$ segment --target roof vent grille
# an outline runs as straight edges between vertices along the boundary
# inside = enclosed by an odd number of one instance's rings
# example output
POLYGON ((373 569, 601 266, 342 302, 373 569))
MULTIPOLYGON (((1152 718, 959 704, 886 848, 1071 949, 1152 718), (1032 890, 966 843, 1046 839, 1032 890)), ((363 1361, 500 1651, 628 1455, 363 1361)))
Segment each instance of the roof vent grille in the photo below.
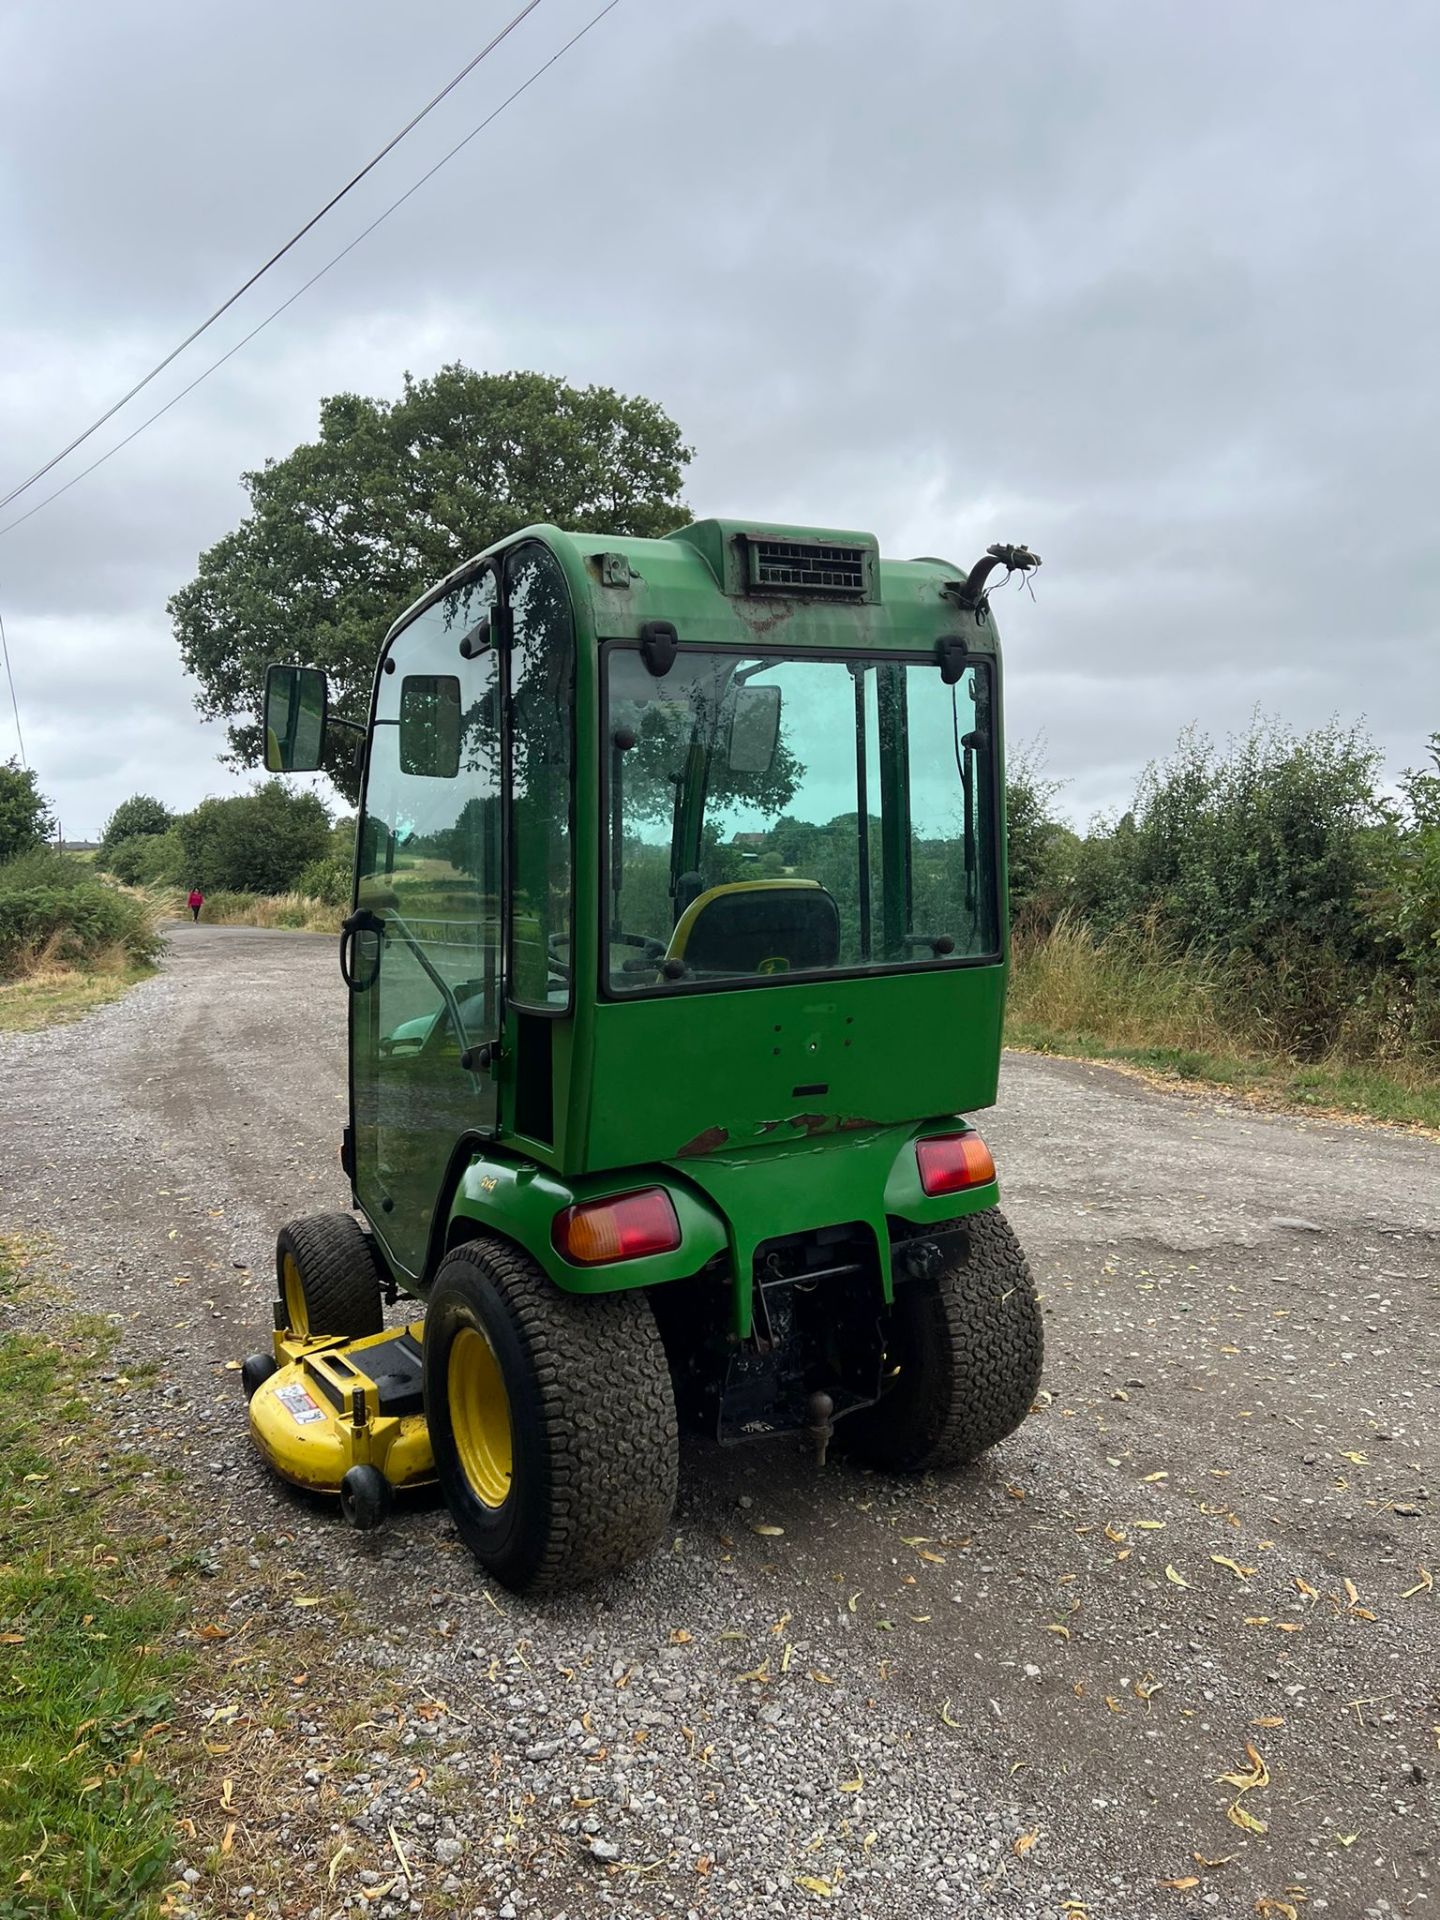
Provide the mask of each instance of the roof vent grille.
POLYGON ((752 592, 843 597, 863 599, 869 596, 870 551, 863 546, 746 535, 745 544, 749 588, 752 592))

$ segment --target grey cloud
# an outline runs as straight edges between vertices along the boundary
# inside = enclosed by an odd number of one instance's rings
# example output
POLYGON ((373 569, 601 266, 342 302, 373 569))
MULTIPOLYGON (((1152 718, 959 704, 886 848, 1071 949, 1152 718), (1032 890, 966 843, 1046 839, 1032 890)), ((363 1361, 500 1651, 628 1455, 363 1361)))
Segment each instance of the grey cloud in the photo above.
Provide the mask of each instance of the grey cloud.
MULTIPOLYGON (((1415 762, 1440 717, 1440 572, 1428 534, 1437 419, 1433 93, 1440 15, 1404 0, 1377 16, 1335 1, 1117 7, 1095 0, 976 11, 938 0, 719 0, 699 8, 628 0, 572 56, 277 324, 112 464, 0 544, 0 592, 34 735, 58 740, 124 698, 154 717, 162 763, 193 796, 218 781, 209 736, 188 721, 163 601, 243 510, 238 472, 312 434, 318 397, 347 385, 382 394, 446 359, 543 368, 647 392, 671 409, 698 450, 688 494, 695 508, 873 526, 889 550, 972 556, 992 538, 1026 538, 1046 556, 1036 596, 1003 601, 1013 734, 1043 735, 1076 815, 1126 801, 1135 771, 1193 718, 1222 736, 1259 704, 1303 725, 1367 711, 1393 767, 1415 762), (57 683, 40 656, 66 621, 107 665, 57 683)), ((436 0, 419 31, 381 0, 198 10, 165 0, 118 10, 97 3, 10 15, 0 30, 0 222, 11 267, 0 290, 0 478, 26 471, 215 302, 451 71, 504 15, 436 0)), ((302 280, 590 13, 585 0, 552 0, 305 248, 137 404, 156 405, 302 280)), ((70 762, 40 772, 69 788, 70 762)))

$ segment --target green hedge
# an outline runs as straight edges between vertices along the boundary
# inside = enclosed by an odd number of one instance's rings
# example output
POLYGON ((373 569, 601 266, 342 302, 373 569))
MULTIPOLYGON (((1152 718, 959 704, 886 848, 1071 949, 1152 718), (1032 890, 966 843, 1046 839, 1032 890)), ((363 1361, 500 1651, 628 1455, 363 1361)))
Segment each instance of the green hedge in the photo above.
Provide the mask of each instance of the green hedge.
POLYGON ((110 949, 121 948, 133 966, 153 962, 162 945, 145 905, 98 878, 93 869, 47 849, 37 849, 0 867, 0 978, 14 977, 40 952, 51 946, 56 958, 67 964, 85 967, 110 949))

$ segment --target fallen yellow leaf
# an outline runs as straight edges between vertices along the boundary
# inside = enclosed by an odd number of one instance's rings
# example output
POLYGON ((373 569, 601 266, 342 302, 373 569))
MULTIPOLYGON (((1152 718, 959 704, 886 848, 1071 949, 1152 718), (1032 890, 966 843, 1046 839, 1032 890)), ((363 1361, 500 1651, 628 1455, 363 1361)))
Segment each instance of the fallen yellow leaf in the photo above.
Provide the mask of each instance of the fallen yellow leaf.
POLYGON ((1246 1752, 1251 1764, 1249 1770, 1243 1773, 1238 1771, 1219 1776, 1220 1783, 1233 1785, 1242 1792, 1268 1785, 1270 1777, 1265 1761, 1252 1744, 1246 1742, 1246 1752))
POLYGON ((1299 1920, 1297 1908, 1290 1902, 1267 1896, 1260 1896, 1255 1903, 1254 1912, 1265 1920, 1272 1915, 1279 1916, 1279 1920, 1299 1920))
POLYGON ((1192 1859, 1205 1870, 1215 1870, 1233 1862, 1236 1856, 1225 1856, 1213 1858, 1203 1856, 1198 1851, 1192 1853, 1192 1859))
POLYGON ((1060 1623, 1050 1623, 1043 1629, 1048 1632, 1057 1635, 1069 1642, 1071 1636, 1068 1627, 1060 1623))
POLYGON ((797 1876, 794 1882, 796 1886, 821 1898, 827 1900, 833 1897, 835 1889, 829 1881, 815 1876, 797 1876))
POLYGON ((1433 1575, 1422 1565, 1416 1567, 1421 1579, 1416 1585, 1402 1593, 1401 1598, 1407 1598, 1412 1597, 1422 1592, 1430 1592, 1434 1585, 1433 1575))
POLYGON ((784 1533, 784 1528, 769 1524, 757 1524, 752 1527, 752 1531, 756 1534, 763 1537, 782 1537, 784 1533))
POLYGON ((945 1725, 955 1729, 963 1728, 963 1723, 953 1718, 950 1712, 951 1701, 947 1699, 942 1706, 940 1717, 945 1725))
POLYGON ((855 1777, 851 1780, 837 1783, 837 1791, 848 1794, 861 1792, 864 1785, 863 1774, 857 1766, 855 1777))
POLYGON ((1164 1520, 1144 1519, 1135 1521, 1133 1524, 1136 1528, 1149 1531, 1154 1530, 1163 1530, 1167 1524, 1164 1520))
POLYGON ((1012 1843, 1012 1853, 1018 1857, 1023 1858, 1030 1852, 1037 1843, 1040 1837, 1038 1830, 1017 1835, 1012 1843))
POLYGON ((1162 1888, 1179 1891, 1186 1891, 1192 1889, 1200 1884, 1199 1878, 1194 1875, 1180 1878, 1164 1879, 1158 1881, 1157 1885, 1162 1888))
POLYGON ((1268 1833, 1268 1826, 1251 1814, 1237 1801, 1228 1808, 1226 1817, 1232 1823, 1246 1831, 1258 1834, 1268 1833))
POLYGON ((1165 1578, 1178 1587, 1188 1589, 1191 1585, 1176 1569, 1172 1564, 1167 1563, 1165 1570, 1165 1578))
POLYGON ((1355 1844, 1358 1838, 1358 1834, 1351 1834, 1347 1835, 1337 1834, 1335 1837, 1340 1845, 1347 1849, 1355 1844))
POLYGON ((1210 1558, 1213 1563, 1223 1567, 1230 1571, 1239 1579, 1244 1580, 1253 1576, 1257 1572, 1256 1568, 1243 1566, 1227 1556, 1211 1553, 1210 1558))

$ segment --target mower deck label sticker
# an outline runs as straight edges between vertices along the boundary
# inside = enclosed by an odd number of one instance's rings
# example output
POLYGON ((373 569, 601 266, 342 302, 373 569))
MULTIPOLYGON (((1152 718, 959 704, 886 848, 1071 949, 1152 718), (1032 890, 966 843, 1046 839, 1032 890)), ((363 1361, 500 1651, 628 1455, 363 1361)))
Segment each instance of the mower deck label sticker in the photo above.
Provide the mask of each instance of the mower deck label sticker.
POLYGON ((274 1398, 283 1405, 297 1423, 304 1424, 324 1419, 324 1411, 303 1387, 297 1384, 291 1384, 276 1390, 274 1398))

